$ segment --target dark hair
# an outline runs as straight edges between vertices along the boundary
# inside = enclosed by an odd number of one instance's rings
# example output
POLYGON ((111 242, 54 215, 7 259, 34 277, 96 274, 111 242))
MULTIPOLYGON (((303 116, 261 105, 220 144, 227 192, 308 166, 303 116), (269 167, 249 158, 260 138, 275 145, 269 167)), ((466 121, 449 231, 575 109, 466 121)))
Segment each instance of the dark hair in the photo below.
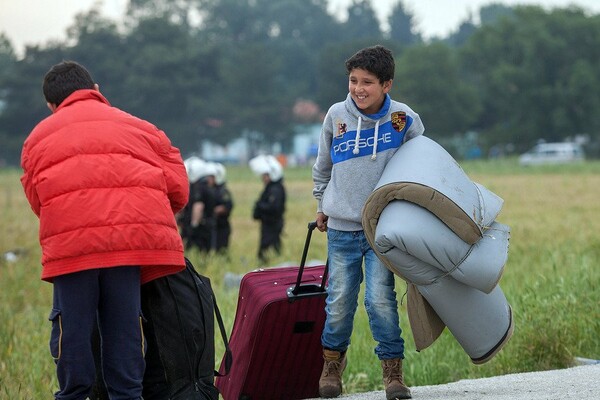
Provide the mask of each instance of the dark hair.
POLYGON ((380 45, 369 47, 360 50, 347 60, 345 63, 348 74, 355 69, 363 69, 373 74, 378 77, 380 83, 390 80, 394 78, 395 66, 394 59, 391 51, 380 45))
POLYGON ((64 61, 53 66, 45 75, 43 83, 43 93, 47 102, 58 106, 71 94, 76 90, 85 89, 93 89, 95 83, 90 74, 83 66, 73 61, 64 61))

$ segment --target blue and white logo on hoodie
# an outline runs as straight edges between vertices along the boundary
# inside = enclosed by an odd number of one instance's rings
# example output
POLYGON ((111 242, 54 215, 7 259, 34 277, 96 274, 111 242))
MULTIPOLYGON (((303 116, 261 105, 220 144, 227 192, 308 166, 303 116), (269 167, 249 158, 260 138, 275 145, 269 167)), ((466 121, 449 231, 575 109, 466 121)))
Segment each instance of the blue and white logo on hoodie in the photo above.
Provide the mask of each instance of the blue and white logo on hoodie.
MULTIPOLYGON (((331 158, 334 164, 354 158, 372 155, 375 144, 375 128, 361 130, 357 140, 357 130, 346 131, 343 135, 334 136, 332 141, 331 150, 331 158), (358 152, 354 151, 358 148, 358 152)), ((378 133, 376 141, 376 153, 400 147, 403 141, 404 135, 412 123, 412 120, 408 115, 406 124, 400 132, 394 129, 392 121, 388 121, 378 127, 378 133)))

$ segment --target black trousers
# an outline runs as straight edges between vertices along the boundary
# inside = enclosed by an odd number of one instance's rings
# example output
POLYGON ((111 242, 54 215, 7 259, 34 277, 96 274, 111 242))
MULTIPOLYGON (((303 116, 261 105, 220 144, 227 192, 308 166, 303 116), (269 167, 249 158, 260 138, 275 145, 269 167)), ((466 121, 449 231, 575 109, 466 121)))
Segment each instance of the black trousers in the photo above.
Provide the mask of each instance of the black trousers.
POLYGON ((52 322, 52 329, 50 341, 50 350, 56 364, 57 375, 60 389, 54 394, 57 400, 82 400, 89 396, 96 379, 96 367, 92 345, 92 338, 97 325, 100 334, 101 350, 101 363, 107 389, 112 399, 127 400, 136 400, 142 397, 142 383, 145 366, 144 355, 146 345, 144 339, 141 322, 140 283, 140 268, 130 266, 87 270, 54 278, 54 295, 53 308, 49 318, 52 322))
POLYGON ((258 258, 262 261, 265 261, 265 253, 268 249, 272 247, 278 255, 281 250, 281 236, 283 229, 283 220, 271 222, 262 222, 261 227, 261 234, 258 254, 258 258))

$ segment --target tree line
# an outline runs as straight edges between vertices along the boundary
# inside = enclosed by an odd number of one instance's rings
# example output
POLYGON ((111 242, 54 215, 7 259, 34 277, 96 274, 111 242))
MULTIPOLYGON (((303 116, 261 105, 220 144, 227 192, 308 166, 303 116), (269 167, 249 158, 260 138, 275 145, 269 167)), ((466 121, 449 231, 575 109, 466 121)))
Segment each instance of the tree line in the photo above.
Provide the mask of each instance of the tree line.
POLYGON ((383 30, 369 0, 353 0, 346 10, 327 11, 328 0, 130 0, 123 22, 105 18, 96 6, 76 16, 64 40, 30 46, 18 57, 7 35, 0 34, 0 163, 18 165, 22 143, 35 124, 48 115, 41 92, 42 77, 52 64, 68 59, 78 61, 90 69, 102 92, 112 104, 157 124, 185 154, 198 149, 205 140, 224 145, 242 136, 256 144, 279 143, 285 151, 291 147, 294 125, 320 122, 330 105, 345 98, 348 83, 343 61, 364 46, 382 43, 395 53, 396 71, 391 97, 410 105, 423 119, 427 135, 445 145, 460 158, 460 143, 470 140, 486 154, 491 149, 520 153, 540 140, 559 141, 577 136, 588 138, 587 155, 600 154, 600 17, 577 7, 546 9, 535 6, 506 7, 497 3, 480 8, 477 23, 470 17, 446 37, 424 40, 416 25, 414 16, 403 0, 397 0, 383 30))

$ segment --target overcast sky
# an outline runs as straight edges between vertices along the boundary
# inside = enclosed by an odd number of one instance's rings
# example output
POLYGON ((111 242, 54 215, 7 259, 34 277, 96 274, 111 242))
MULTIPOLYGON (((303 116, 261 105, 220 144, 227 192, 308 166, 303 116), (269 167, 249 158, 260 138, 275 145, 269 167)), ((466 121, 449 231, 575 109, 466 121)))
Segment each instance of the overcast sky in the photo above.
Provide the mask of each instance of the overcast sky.
MULTIPOLYGON (((5 33, 20 54, 26 44, 44 44, 51 40, 63 40, 66 35, 66 28, 72 24, 74 16, 80 12, 89 10, 95 2, 102 4, 102 12, 107 17, 118 20, 124 11, 128 0, 0 0, 0 31, 5 33)), ((574 4, 594 14, 600 14, 600 0, 403 0, 408 9, 414 14, 419 31, 427 38, 434 36, 444 36, 453 31, 470 15, 476 16, 480 6, 492 3, 500 3, 508 5, 525 4, 535 4, 546 8, 563 7, 574 4)), ((371 0, 379 18, 385 20, 392 7, 399 0, 371 0)), ((334 13, 339 9, 340 17, 344 19, 346 6, 353 0, 330 0, 330 10, 334 13)))

